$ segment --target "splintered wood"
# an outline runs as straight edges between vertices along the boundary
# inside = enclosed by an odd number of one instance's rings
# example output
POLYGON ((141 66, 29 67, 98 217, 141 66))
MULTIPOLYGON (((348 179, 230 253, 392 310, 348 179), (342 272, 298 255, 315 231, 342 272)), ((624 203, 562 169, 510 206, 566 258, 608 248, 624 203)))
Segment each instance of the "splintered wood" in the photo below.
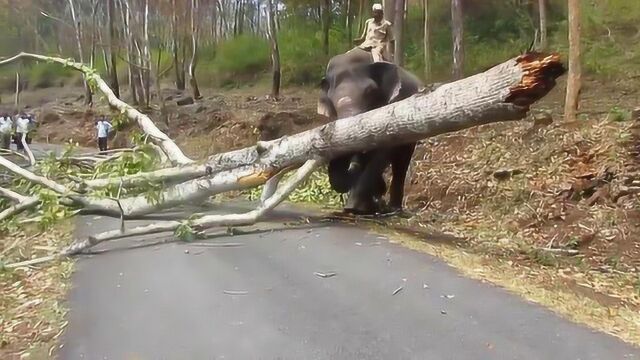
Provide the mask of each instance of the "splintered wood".
POLYGON ((510 95, 506 98, 506 102, 527 108, 547 94, 555 85, 556 78, 564 74, 566 70, 560 59, 558 54, 545 55, 533 52, 524 54, 516 58, 516 62, 521 68, 524 73, 520 83, 510 89, 510 95))

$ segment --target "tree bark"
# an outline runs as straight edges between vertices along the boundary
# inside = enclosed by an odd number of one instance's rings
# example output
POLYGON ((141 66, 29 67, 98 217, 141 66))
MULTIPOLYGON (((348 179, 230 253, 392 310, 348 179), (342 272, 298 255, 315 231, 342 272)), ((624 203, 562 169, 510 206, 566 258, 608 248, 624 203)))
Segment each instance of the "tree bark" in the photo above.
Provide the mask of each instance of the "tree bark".
POLYGON ((280 56, 276 30, 275 25, 275 21, 273 5, 273 0, 267 0, 268 10, 268 35, 270 40, 271 46, 272 69, 273 75, 271 96, 275 99, 279 98, 281 82, 281 77, 280 56))
POLYGON ((547 40, 547 19, 546 0, 538 0, 539 28, 540 26, 540 38, 539 51, 545 51, 548 45, 547 40))
POLYGON ((569 31, 569 67, 565 105, 565 121, 576 121, 579 104, 579 96, 581 88, 581 57, 580 34, 581 29, 580 0, 569 0, 568 5, 569 17, 568 15, 569 31))
MULTIPOLYGON (((73 0, 68 0, 69 5, 75 30, 77 46, 79 57, 80 62, 84 63, 83 51, 82 38, 82 33, 81 24, 79 20, 76 15, 75 8, 73 0)), ((92 105, 92 94, 91 89, 88 83, 85 78, 84 84, 85 92, 85 97, 84 101, 85 105, 92 105)))
POLYGON ((116 55, 117 51, 116 42, 116 33, 114 23, 115 11, 114 0, 107 0, 107 12, 109 32, 109 46, 110 64, 109 68, 110 82, 109 84, 114 93, 116 97, 120 98, 120 88, 118 79, 116 55))
POLYGON ((198 85, 196 75, 196 70, 198 59, 198 35, 199 31, 198 0, 191 0, 191 12, 192 52, 191 60, 189 66, 189 70, 190 84, 192 91, 193 98, 197 100, 202 98, 198 85))
POLYGON ((452 24, 453 50, 453 61, 452 72, 454 79, 461 79, 464 75, 464 48, 463 41, 464 33, 462 0, 451 0, 452 24))
POLYGON ((328 56, 329 53, 329 36, 331 21, 331 10, 332 0, 323 0, 323 6, 322 12, 323 10, 323 53, 328 56))
POLYGON ((404 66, 404 37, 405 11, 405 0, 395 0, 395 17, 394 24, 395 40, 394 61, 398 66, 404 66))
POLYGON ((430 10, 429 4, 429 0, 423 0, 424 19, 423 28, 424 26, 423 43, 424 52, 425 80, 430 81, 432 74, 432 58, 431 35, 430 10))

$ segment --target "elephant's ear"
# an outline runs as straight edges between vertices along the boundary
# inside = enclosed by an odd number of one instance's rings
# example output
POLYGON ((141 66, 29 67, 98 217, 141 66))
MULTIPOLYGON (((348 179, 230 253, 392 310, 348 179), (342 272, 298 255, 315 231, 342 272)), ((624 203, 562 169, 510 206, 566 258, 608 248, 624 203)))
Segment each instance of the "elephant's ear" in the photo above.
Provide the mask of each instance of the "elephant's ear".
POLYGON ((395 64, 384 62, 379 62, 366 65, 368 74, 372 80, 374 80, 384 95, 388 104, 403 99, 403 85, 401 79, 400 68, 395 64))
POLYGON ((337 119, 337 113, 331 101, 327 95, 327 92, 329 88, 329 83, 327 79, 323 78, 320 83, 320 85, 322 92, 319 98, 317 106, 317 113, 321 115, 325 116, 333 120, 337 119))
POLYGON ((318 101, 317 108, 317 113, 321 115, 325 116, 334 121, 337 117, 337 113, 332 103, 329 98, 325 95, 321 95, 321 96, 318 101))

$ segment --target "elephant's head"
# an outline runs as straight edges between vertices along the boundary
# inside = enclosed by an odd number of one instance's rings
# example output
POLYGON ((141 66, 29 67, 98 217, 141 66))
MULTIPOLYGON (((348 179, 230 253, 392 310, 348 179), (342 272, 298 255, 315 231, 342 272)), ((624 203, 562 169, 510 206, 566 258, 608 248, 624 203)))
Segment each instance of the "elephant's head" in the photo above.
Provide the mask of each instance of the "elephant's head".
POLYGON ((402 79, 402 69, 392 63, 372 63, 341 66, 330 64, 324 77, 321 82, 322 93, 318 102, 318 113, 333 119, 340 119, 360 114, 391 103, 407 96, 402 95, 414 93, 413 84, 406 84, 402 79))

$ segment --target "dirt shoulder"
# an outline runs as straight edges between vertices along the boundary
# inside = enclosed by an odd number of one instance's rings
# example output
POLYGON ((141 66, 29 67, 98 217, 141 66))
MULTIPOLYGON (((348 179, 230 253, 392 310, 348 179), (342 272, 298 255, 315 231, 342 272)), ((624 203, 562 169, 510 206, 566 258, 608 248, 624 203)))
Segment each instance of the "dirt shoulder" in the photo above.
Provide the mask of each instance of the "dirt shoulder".
MULTIPOLYGON (((66 309, 64 303, 73 267, 73 260, 63 260, 36 267, 28 267, 11 270, 0 270, 0 352, 0 358, 9 360, 14 359, 46 359, 50 358, 64 329, 66 309)), ((52 254, 61 247, 68 244, 71 238, 72 227, 70 223, 63 223, 50 230, 43 232, 36 228, 22 225, 22 229, 9 230, 0 237, 0 260, 6 263, 12 263, 52 254)))

